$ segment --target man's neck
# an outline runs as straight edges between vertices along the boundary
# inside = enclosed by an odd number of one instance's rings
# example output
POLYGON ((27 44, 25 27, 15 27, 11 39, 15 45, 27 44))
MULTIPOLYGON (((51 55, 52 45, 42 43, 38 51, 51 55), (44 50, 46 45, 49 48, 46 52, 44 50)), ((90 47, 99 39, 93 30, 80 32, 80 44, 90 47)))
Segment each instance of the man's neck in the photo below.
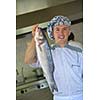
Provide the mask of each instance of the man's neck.
POLYGON ((57 43, 55 44, 62 48, 63 48, 69 43, 59 44, 57 43))

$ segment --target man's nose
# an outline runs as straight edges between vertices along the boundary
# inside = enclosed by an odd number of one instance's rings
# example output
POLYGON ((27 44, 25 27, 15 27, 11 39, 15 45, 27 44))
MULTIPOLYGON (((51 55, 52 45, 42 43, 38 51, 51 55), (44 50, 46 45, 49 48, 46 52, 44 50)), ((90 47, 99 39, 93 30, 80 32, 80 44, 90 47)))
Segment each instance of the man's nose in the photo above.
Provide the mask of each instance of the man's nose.
POLYGON ((59 32, 58 35, 63 35, 63 32, 59 32))

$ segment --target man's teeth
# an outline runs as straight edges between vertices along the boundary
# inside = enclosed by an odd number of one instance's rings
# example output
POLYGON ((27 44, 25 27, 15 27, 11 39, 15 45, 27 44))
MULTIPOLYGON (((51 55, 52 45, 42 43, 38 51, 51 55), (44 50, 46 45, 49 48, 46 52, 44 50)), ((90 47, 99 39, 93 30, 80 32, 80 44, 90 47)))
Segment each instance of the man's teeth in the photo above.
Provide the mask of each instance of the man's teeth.
POLYGON ((59 36, 60 39, 64 39, 64 36, 59 36))

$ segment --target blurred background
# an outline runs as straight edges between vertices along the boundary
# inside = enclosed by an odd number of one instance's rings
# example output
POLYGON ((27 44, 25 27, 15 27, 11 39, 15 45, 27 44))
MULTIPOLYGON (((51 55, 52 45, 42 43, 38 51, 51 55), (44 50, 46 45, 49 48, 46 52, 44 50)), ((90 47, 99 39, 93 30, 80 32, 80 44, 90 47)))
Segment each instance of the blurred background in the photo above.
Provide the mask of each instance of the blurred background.
MULTIPOLYGON (((53 17, 57 15, 61 15, 66 16, 72 21, 72 24, 71 29, 75 36, 75 41, 77 41, 83 44, 83 0, 16 0, 16 99, 19 100, 52 100, 52 95, 48 87, 48 85, 43 75, 43 72, 41 68, 32 68, 31 66, 24 63, 24 58, 25 52, 27 45, 31 40, 32 36, 31 38, 32 25, 37 24, 37 23, 46 31, 47 24, 49 20, 53 17)), ((52 41, 49 42, 52 43, 52 41)))

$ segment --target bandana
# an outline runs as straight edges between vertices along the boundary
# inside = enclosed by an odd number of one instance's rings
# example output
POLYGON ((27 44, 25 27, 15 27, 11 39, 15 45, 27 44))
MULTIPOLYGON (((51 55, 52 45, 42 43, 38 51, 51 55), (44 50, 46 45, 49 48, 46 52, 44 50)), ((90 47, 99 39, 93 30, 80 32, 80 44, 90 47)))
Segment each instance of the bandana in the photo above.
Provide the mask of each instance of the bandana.
POLYGON ((67 17, 61 16, 56 16, 50 21, 49 22, 47 28, 48 37, 52 40, 54 40, 54 38, 52 34, 53 32, 53 27, 59 25, 64 25, 71 26, 71 22, 67 17))

